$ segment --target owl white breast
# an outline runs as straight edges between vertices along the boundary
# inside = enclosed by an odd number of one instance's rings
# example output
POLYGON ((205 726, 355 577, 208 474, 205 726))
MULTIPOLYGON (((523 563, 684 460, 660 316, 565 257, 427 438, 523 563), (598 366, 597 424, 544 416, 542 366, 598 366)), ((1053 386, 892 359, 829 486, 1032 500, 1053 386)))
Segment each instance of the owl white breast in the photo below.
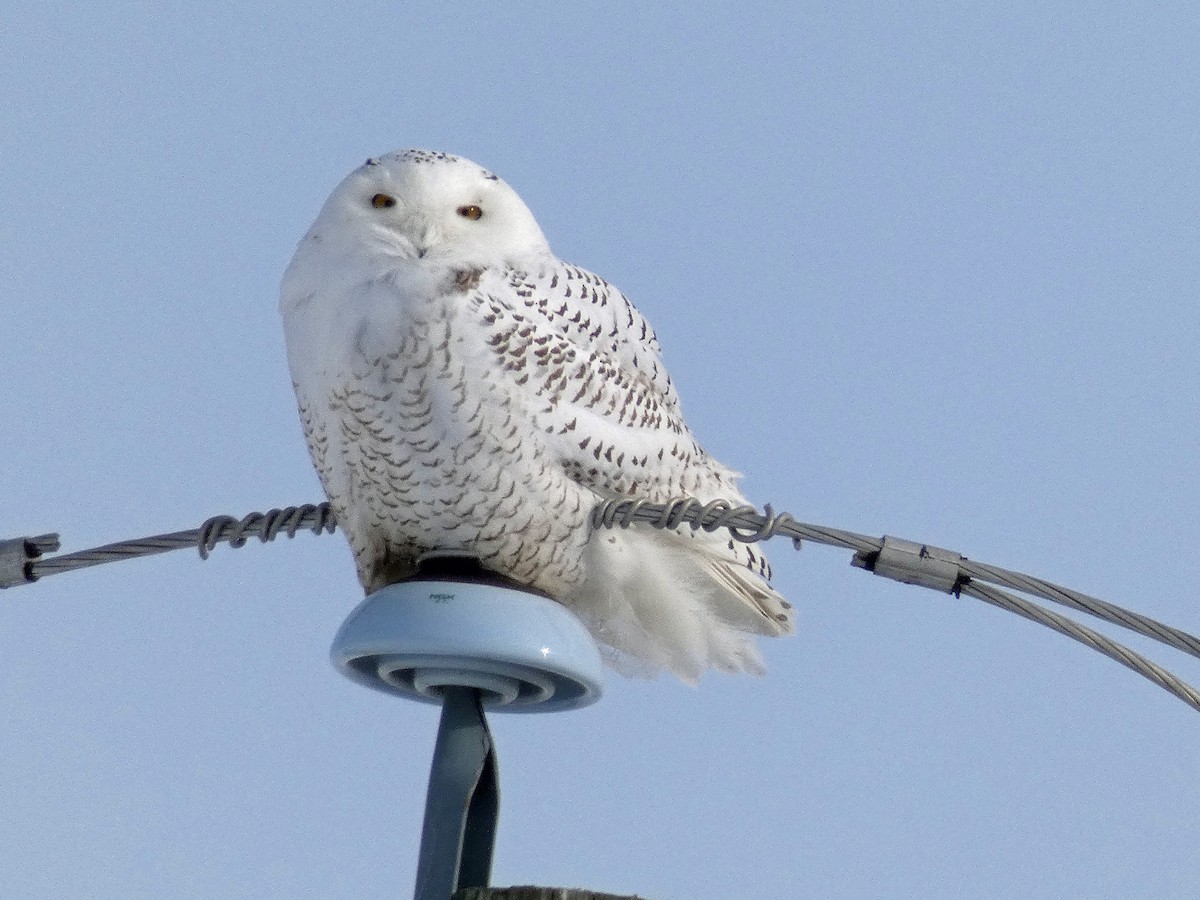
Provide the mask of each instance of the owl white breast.
POLYGON ((289 361, 309 449, 368 592, 410 576, 424 553, 454 551, 476 556, 484 567, 554 597, 581 616, 621 670, 649 674, 665 669, 692 683, 707 669, 762 671, 753 635, 779 635, 793 630, 792 609, 768 584, 769 567, 757 550, 720 533, 590 529, 589 514, 599 500, 617 495, 661 501, 684 494, 743 503, 732 472, 705 454, 688 429, 652 329, 625 296, 598 276, 556 259, 530 211, 507 184, 469 160, 438 152, 406 150, 370 160, 337 186, 298 248, 282 282, 281 303, 289 361))

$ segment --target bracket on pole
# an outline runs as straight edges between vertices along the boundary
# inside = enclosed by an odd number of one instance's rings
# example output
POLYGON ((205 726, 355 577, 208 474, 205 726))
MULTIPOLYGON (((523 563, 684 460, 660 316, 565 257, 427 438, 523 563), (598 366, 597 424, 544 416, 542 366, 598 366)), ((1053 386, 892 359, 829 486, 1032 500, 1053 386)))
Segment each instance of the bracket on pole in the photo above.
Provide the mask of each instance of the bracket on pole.
POLYGON ((444 701, 431 769, 416 881, 415 900, 448 900, 460 887, 487 887, 490 875, 499 807, 498 768, 493 744, 478 690, 467 687, 446 687, 444 691, 444 701))

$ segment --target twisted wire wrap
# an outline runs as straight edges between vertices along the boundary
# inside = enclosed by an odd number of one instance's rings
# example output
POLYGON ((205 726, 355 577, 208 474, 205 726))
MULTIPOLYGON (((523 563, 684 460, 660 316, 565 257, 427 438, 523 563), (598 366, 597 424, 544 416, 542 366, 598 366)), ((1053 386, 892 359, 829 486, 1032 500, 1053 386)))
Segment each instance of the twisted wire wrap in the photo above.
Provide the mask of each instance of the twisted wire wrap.
POLYGON ((745 505, 737 506, 720 499, 705 503, 691 497, 681 497, 663 504, 631 499, 613 499, 600 503, 593 511, 591 519, 593 528, 619 526, 626 529, 636 522, 642 522, 661 529, 673 529, 685 523, 695 529, 702 529, 710 533, 722 528, 728 529, 733 539, 745 543, 752 543, 765 540, 780 534, 791 536, 796 550, 801 548, 801 535, 796 528, 797 524, 788 512, 775 515, 770 504, 764 506, 765 515, 759 514, 755 507, 745 505))
POLYGON ((272 509, 265 513, 251 512, 239 520, 229 516, 215 516, 202 523, 194 542, 202 559, 206 559, 217 544, 224 541, 234 548, 241 548, 250 537, 258 537, 263 544, 272 541, 282 531, 290 540, 302 528, 307 528, 317 534, 324 532, 333 533, 336 527, 335 517, 328 503, 280 509, 272 509))

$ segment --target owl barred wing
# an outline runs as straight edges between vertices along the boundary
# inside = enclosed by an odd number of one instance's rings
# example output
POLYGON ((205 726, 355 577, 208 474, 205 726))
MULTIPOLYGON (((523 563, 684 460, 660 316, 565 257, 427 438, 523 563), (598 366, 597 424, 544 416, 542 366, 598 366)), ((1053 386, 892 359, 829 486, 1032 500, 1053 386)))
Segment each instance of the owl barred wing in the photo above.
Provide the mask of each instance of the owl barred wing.
POLYGON ((651 325, 622 292, 595 273, 556 260, 555 265, 532 276, 523 272, 522 288, 533 292, 539 308, 561 318, 564 310, 571 310, 565 331, 577 342, 593 350, 609 353, 631 376, 644 383, 664 407, 682 424, 678 395, 661 358, 661 348, 651 325))
MULTIPOLYGON (((661 501, 680 495, 745 502, 736 485, 736 475, 708 455, 696 441, 682 418, 678 396, 661 360, 657 341, 647 322, 620 292, 590 272, 562 264, 537 272, 482 273, 472 303, 491 336, 487 341, 499 364, 523 393, 535 426, 570 478, 600 495, 632 496, 661 501)), ((704 597, 726 623, 740 631, 777 635, 793 630, 791 606, 769 586, 770 568, 765 557, 753 547, 731 540, 727 535, 685 531, 642 534, 659 551, 648 564, 704 597)), ((636 627, 651 631, 662 626, 660 610, 635 608, 636 627)), ((737 669, 754 668, 751 658, 709 648, 697 655, 712 659, 737 657, 737 669)), ((686 662, 671 660, 663 664, 675 670, 686 669, 686 662)), ((608 560, 609 571, 621 569, 620 561, 608 560)), ((609 630, 620 617, 609 611, 609 630)), ((609 547, 598 552, 610 555, 620 549, 609 547)), ((645 571, 638 576, 645 591, 645 571)), ((618 643, 631 642, 627 634, 618 643)))
POLYGON ((472 300, 500 369, 509 373, 523 395, 537 426, 573 479, 603 495, 635 496, 661 500, 687 493, 706 499, 726 498, 739 502, 734 473, 710 457, 698 444, 683 419, 679 398, 662 362, 655 333, 623 294, 593 273, 559 263, 534 273, 513 270, 481 272, 472 300))

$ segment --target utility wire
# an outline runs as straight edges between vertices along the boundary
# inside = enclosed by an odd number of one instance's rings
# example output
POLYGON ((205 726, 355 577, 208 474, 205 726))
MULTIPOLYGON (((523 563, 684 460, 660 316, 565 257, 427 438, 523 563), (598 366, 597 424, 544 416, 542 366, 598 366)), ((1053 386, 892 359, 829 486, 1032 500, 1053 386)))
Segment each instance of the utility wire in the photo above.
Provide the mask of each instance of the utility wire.
MULTIPOLYGON (((737 506, 723 500, 704 503, 688 496, 661 503, 615 498, 598 504, 590 517, 593 529, 647 525, 661 529, 674 529, 684 525, 709 532, 726 529, 734 540, 750 544, 777 536, 789 537, 798 550, 803 540, 854 551, 852 564, 881 576, 959 596, 965 594, 1034 621, 1082 643, 1133 670, 1200 711, 1200 692, 1169 672, 1125 646, 1069 618, 990 585, 1000 585, 1086 613, 1200 658, 1200 638, 1119 606, 1032 576, 970 560, 953 551, 890 537, 878 538, 830 527, 799 522, 786 512, 776 514, 768 504, 762 514, 751 506, 737 506)), ((205 558, 220 542, 241 548, 251 536, 267 543, 282 533, 291 539, 300 530, 332 534, 337 524, 328 503, 253 512, 240 519, 217 515, 194 529, 120 542, 74 553, 44 556, 59 549, 57 534, 0 541, 0 589, 30 583, 43 576, 177 549, 194 548, 205 558)))
POLYGON ((1200 712, 1200 692, 1161 667, 1127 647, 1073 620, 1031 602, 988 585, 971 583, 963 586, 961 592, 1046 626, 1095 650, 1151 680, 1200 712))
POLYGON ((235 548, 243 546, 250 537, 256 537, 265 543, 282 533, 291 539, 300 529, 332 533, 335 529, 335 519, 328 503, 272 509, 265 513, 253 512, 239 520, 229 516, 214 516, 198 528, 124 541, 82 551, 43 558, 43 553, 58 549, 58 534, 0 542, 0 589, 34 581, 44 576, 132 558, 157 554, 180 549, 198 549, 202 559, 219 543, 226 542, 235 548))

